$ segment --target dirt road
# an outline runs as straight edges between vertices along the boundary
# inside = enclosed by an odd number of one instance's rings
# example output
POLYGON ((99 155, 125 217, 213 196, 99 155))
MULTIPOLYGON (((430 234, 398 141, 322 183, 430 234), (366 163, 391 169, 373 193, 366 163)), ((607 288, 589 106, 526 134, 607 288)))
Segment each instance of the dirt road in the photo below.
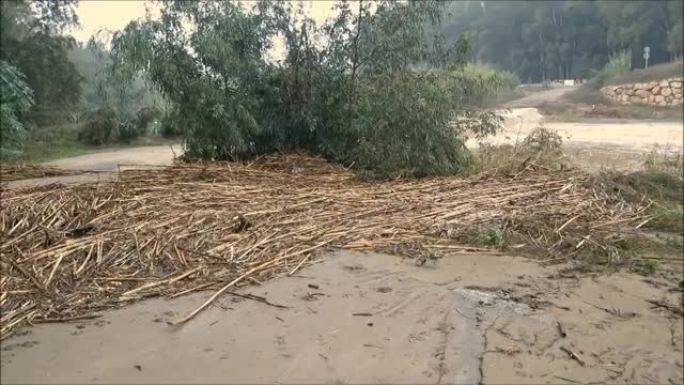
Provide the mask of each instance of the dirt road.
POLYGON ((71 184, 86 183, 94 183, 110 181, 116 178, 116 172, 123 168, 154 166, 164 166, 172 164, 174 157, 182 154, 182 149, 180 145, 159 145, 127 148, 111 151, 104 151, 47 162, 43 165, 72 170, 81 170, 85 173, 75 175, 50 177, 33 179, 26 179, 8 182, 7 187, 12 188, 19 188, 27 186, 37 186, 55 183, 71 184))
POLYGON ((117 171, 119 164, 156 165, 169 165, 173 162, 174 152, 177 156, 182 154, 180 145, 164 145, 162 146, 149 146, 128 148, 112 151, 94 153, 48 162, 45 165, 67 169, 84 170, 117 171))
POLYGON ((544 103, 546 103, 560 100, 563 96, 578 88, 576 87, 560 87, 558 88, 553 88, 545 90, 532 92, 521 98, 513 100, 505 104, 503 107, 508 108, 522 108, 537 107, 544 103))
MULTIPOLYGON (((297 275, 254 285, 242 291, 262 296, 283 309, 229 295, 182 327, 171 327, 165 323, 196 308, 210 293, 195 294, 169 301, 154 299, 104 314, 101 319, 76 323, 38 325, 2 343, 2 383, 432 383, 584 383, 588 382, 682 383, 682 318, 648 302, 676 303, 681 297, 676 281, 665 277, 647 279, 631 274, 578 278, 564 266, 546 268, 522 258, 476 254, 465 254, 438 261, 436 265, 417 267, 412 261, 386 255, 335 252, 297 275)), ((681 275, 681 264, 672 273, 681 275)))
POLYGON ((684 123, 678 122, 612 120, 598 120, 594 122, 547 122, 535 107, 517 108, 502 112, 506 118, 503 132, 490 140, 495 143, 513 143, 520 141, 534 129, 542 126, 558 132, 563 138, 565 144, 572 146, 612 146, 639 151, 650 151, 654 146, 675 151, 681 151, 684 138, 684 123))

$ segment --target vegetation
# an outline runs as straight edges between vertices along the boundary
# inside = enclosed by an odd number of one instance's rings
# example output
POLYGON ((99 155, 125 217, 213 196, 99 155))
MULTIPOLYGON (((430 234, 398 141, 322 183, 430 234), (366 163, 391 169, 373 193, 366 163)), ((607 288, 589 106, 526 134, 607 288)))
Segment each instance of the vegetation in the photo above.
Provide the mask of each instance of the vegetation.
POLYGON ((25 128, 21 120, 21 115, 26 113, 33 104, 33 95, 32 91, 25 82, 23 74, 3 60, 0 60, 0 136, 2 139, 0 142, 0 160, 7 158, 18 156, 21 152, 22 140, 25 135, 25 128))
POLYGON ((439 26, 431 29, 429 36, 440 35, 446 40, 454 40, 467 33, 474 48, 473 58, 516 73, 524 82, 540 82, 555 79, 564 79, 580 77, 589 78, 593 70, 604 67, 610 56, 624 51, 628 52, 630 68, 641 68, 645 65, 642 56, 644 46, 650 46, 650 65, 678 59, 682 57, 682 1, 657 0, 653 1, 604 0, 592 1, 487 1, 471 0, 448 2, 444 12, 445 16, 439 26))
POLYGON ((592 78, 590 85, 597 88, 603 85, 610 79, 612 79, 630 72, 630 57, 628 52, 624 51, 615 55, 611 55, 608 61, 601 70, 597 71, 592 78))
POLYGON ((632 71, 620 74, 616 76, 607 79, 606 84, 622 84, 658 81, 671 78, 680 77, 684 76, 684 61, 671 62, 673 63, 666 63, 650 66, 645 69, 636 69, 632 71))
POLYGON ((32 2, 23 0, 3 1, 0 5, 0 59, 9 63, 25 75, 25 81, 33 92, 35 104, 27 116, 32 122, 42 123, 49 121, 54 122, 60 111, 79 102, 81 88, 81 77, 68 57, 68 50, 75 45, 74 39, 64 33, 66 29, 78 23, 74 10, 75 1, 69 0, 32 2))
POLYGON ((512 75, 467 65, 468 45, 462 38, 452 47, 436 50, 423 40, 424 27, 438 18, 440 4, 434 1, 401 3, 386 1, 379 2, 373 14, 369 2, 358 2, 353 12, 348 2, 338 4, 337 16, 320 28, 288 3, 260 1, 249 12, 239 3, 194 3, 170 1, 165 3, 159 20, 134 21, 112 40, 113 67, 116 75, 131 79, 144 73, 169 102, 169 116, 175 119, 174 124, 163 123, 164 131, 175 132, 179 126, 186 141, 186 157, 219 160, 240 160, 271 151, 306 150, 355 167, 365 174, 379 177, 418 176, 454 173, 468 168, 470 156, 464 145, 466 131, 481 135, 494 132, 498 121, 494 115, 479 113, 477 107, 487 94, 514 87, 518 80, 512 75), (284 61, 276 64, 266 61, 265 54, 275 36, 283 36, 287 50, 284 61), (196 27, 188 34, 181 28, 180 20, 190 20, 196 27), (431 70, 418 70, 427 60, 431 70))
POLYGON ((487 143, 481 143, 475 157, 475 161, 472 171, 481 172, 485 171, 514 176, 530 167, 542 167, 546 169, 562 170, 568 163, 562 151, 562 137, 554 131, 539 126, 520 142, 513 145, 494 145, 487 143))
POLYGON ((682 61, 652 66, 647 69, 629 70, 629 59, 626 51, 612 57, 601 70, 595 71, 591 80, 563 96, 561 100, 540 106, 540 110, 550 119, 564 121, 574 120, 584 118, 599 118, 652 119, 681 121, 683 117, 683 110, 677 106, 622 105, 612 102, 603 96, 600 90, 601 86, 612 84, 623 84, 656 81, 682 76, 683 66, 682 61))
POLYGON ((79 24, 75 12, 76 0, 32 2, 19 0, 1 2, 1 24, 0 67, 2 82, 2 147, 0 153, 3 162, 36 161, 53 155, 78 153, 88 150, 87 144, 106 143, 95 139, 79 145, 77 132, 82 131, 80 137, 86 139, 95 137, 89 132, 98 122, 86 121, 97 115, 98 110, 112 108, 116 111, 116 135, 111 136, 112 141, 128 142, 147 130, 160 113, 154 106, 162 103, 156 93, 139 78, 131 80, 115 77, 110 68, 109 54, 102 44, 93 39, 84 47, 76 43, 72 37, 66 34, 67 29, 79 24), (156 112, 150 117, 142 117, 151 111, 156 112))

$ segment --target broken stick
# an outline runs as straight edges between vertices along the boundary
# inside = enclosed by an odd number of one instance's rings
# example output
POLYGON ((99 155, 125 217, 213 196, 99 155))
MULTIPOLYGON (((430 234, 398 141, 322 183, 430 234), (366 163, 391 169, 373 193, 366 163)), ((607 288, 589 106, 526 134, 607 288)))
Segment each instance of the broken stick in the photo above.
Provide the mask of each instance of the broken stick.
POLYGON ((560 349, 569 355, 569 357, 573 359, 579 363, 580 365, 584 367, 585 366, 585 362, 575 353, 566 347, 564 346, 560 346, 560 349))

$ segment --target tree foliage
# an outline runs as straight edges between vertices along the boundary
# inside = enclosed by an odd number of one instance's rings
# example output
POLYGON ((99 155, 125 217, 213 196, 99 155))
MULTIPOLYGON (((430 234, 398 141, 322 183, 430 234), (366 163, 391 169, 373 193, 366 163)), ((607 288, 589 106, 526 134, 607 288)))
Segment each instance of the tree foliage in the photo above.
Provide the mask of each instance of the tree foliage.
MULTIPOLYGON (((455 116, 471 112, 475 102, 455 96, 465 88, 479 88, 480 83, 462 85, 463 77, 454 76, 454 70, 463 75, 464 62, 455 63, 454 55, 449 59, 433 60, 435 55, 443 53, 425 42, 425 26, 437 20, 440 6, 436 1, 410 2, 339 2, 335 17, 319 27, 298 8, 287 2, 258 1, 250 11, 238 2, 199 2, 167 1, 160 19, 131 23, 112 40, 113 71, 132 77, 142 70, 170 103, 170 115, 177 121, 168 128, 181 127, 186 141, 186 156, 190 158, 238 160, 271 151, 308 150, 383 177, 406 175, 416 176, 454 173, 468 166, 469 156, 460 131, 453 125, 455 116), (279 63, 267 59, 267 52, 279 37, 284 42, 285 54, 279 63), (437 62, 450 69, 451 74, 443 68, 427 71, 417 69, 423 62, 437 62)), ((462 40, 453 52, 464 54, 470 48, 462 40)), ((493 120, 487 120, 485 130, 491 128, 493 120)))
POLYGON ((0 3, 0 21, 1 33, 0 58, 10 63, 25 75, 27 84, 33 89, 36 107, 33 112, 34 118, 41 119, 41 112, 49 112, 53 109, 78 102, 80 97, 80 86, 81 78, 67 55, 68 50, 76 44, 73 38, 64 34, 65 29, 79 22, 74 11, 75 0, 28 1, 14 0, 0 3))
POLYGON ((15 68, 4 61, 0 59, 0 159, 4 159, 18 155, 21 151, 21 140, 25 133, 25 129, 21 119, 22 114, 25 114, 34 103, 32 90, 28 86, 24 80, 24 76, 15 68))
POLYGON ((580 1, 573 0, 535 1, 469 1, 448 2, 440 25, 434 33, 442 33, 447 39, 454 40, 466 32, 471 36, 477 59, 514 72, 522 79, 529 82, 589 76, 592 69, 599 69, 609 60, 609 56, 625 51, 629 52, 631 67, 642 67, 644 63, 642 56, 644 46, 651 47, 649 63, 655 64, 682 57, 682 0, 621 1, 617 0, 580 1))

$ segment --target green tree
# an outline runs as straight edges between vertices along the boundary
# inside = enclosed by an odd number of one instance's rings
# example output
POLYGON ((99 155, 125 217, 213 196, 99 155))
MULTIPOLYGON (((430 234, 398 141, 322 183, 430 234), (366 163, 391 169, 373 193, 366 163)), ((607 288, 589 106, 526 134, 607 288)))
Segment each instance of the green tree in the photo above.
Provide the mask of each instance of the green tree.
POLYGON ((26 76, 26 83, 33 89, 36 106, 32 114, 35 119, 45 119, 44 113, 52 113, 55 109, 78 103, 80 96, 80 78, 73 64, 68 58, 67 51, 76 44, 73 38, 64 34, 67 28, 79 23, 74 11, 75 0, 30 1, 12 0, 0 2, 0 58, 13 65, 26 76))
MULTIPOLYGON (((441 4, 435 1, 398 3, 393 1, 370 2, 339 2, 336 16, 320 27, 289 3, 260 1, 248 12, 240 3, 224 2, 201 3, 170 1, 163 4, 161 19, 130 23, 112 42, 113 70, 121 76, 133 77, 142 70, 170 103, 171 115, 178 119, 186 141, 186 155, 191 158, 236 160, 275 150, 307 150, 356 167, 375 176, 386 177, 405 175, 417 176, 454 173, 468 167, 470 156, 464 145, 463 131, 454 127, 454 117, 471 113, 472 101, 455 96, 466 88, 482 86, 479 82, 469 83, 445 70, 421 71, 416 69, 417 64, 431 61, 436 53, 425 40, 425 26, 438 20, 441 4), (284 38, 286 53, 281 63, 266 61, 266 52, 275 36, 284 38), (190 21, 192 28, 181 28, 181 20, 190 21)), ((454 52, 467 55, 469 42, 462 40, 454 52)), ((493 126, 486 124, 474 129, 484 132, 493 126)), ((463 62, 449 69, 466 67, 463 62)))
POLYGON ((24 76, 15 68, 3 60, 0 60, 0 159, 3 160, 20 155, 23 136, 25 135, 25 129, 22 120, 22 115, 26 113, 33 104, 33 93, 24 80, 24 76))
POLYGON ((525 81, 532 82, 563 78, 588 77, 592 71, 601 69, 611 56, 628 50, 633 67, 643 66, 642 54, 644 45, 651 48, 650 64, 662 63, 682 56, 682 0, 623 1, 613 0, 585 1, 575 0, 525 1, 470 1, 448 2, 438 32, 444 35, 444 46, 454 42, 463 34, 467 32, 473 41, 475 59, 514 72, 525 81))

